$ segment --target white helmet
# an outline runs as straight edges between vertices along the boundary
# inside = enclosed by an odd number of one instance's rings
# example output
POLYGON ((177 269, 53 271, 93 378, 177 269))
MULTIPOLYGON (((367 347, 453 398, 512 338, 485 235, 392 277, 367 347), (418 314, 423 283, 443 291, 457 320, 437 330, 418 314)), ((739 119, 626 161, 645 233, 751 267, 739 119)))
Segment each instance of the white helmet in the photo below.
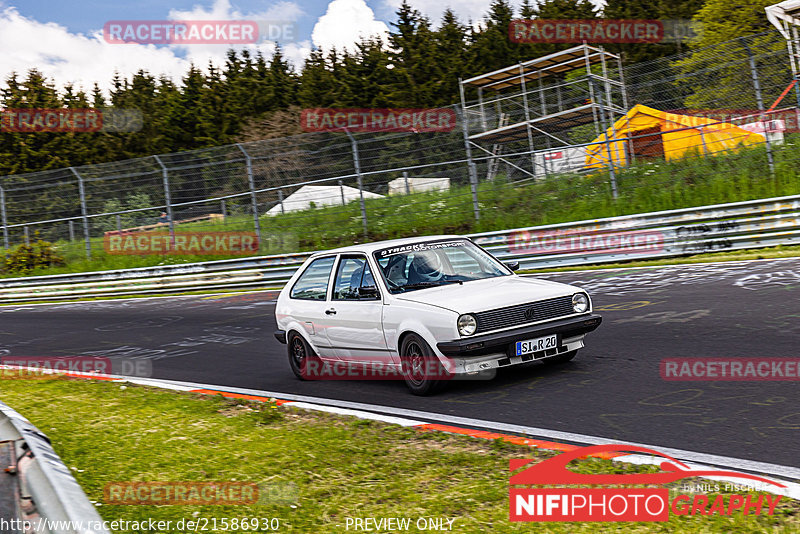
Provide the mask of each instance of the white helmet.
POLYGON ((440 280, 443 276, 442 268, 443 266, 441 258, 436 251, 429 250, 427 251, 415 252, 411 265, 411 269, 413 269, 419 279, 415 282, 434 282, 440 280))

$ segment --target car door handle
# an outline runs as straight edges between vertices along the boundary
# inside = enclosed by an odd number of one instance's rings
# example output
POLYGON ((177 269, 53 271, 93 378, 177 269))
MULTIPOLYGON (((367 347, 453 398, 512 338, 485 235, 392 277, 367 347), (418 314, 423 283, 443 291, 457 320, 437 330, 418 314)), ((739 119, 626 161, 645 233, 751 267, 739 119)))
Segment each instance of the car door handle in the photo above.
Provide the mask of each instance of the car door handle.
POLYGON ((335 309, 332 308, 325 311, 325 314, 330 315, 334 315, 337 313, 335 309))

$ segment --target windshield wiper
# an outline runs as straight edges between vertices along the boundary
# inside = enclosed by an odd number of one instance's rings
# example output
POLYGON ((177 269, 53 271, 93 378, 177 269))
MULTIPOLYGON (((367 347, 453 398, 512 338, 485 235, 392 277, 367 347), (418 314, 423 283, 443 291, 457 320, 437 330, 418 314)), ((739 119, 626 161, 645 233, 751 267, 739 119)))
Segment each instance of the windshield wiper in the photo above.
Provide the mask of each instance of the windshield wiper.
POLYGON ((463 285, 463 281, 459 280, 444 280, 437 282, 422 282, 411 284, 407 284, 398 288, 402 290, 411 289, 420 289, 427 288, 436 287, 448 284, 459 283, 457 284, 463 285))
POLYGON ((408 289, 420 289, 425 288, 436 287, 440 285, 440 284, 432 282, 418 282, 420 283, 409 284, 403 285, 398 288, 404 291, 408 289))

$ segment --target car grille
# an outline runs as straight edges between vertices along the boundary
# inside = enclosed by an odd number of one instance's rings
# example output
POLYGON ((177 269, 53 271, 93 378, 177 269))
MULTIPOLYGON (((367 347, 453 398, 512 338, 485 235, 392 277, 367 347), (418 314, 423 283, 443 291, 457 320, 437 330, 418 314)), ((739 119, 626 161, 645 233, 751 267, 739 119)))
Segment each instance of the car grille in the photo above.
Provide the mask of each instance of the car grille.
POLYGON ((477 329, 475 333, 479 333, 558 318, 576 314, 572 308, 572 296, 564 296, 555 298, 481 312, 474 314, 477 320, 477 329), (531 314, 525 312, 533 307, 531 314))

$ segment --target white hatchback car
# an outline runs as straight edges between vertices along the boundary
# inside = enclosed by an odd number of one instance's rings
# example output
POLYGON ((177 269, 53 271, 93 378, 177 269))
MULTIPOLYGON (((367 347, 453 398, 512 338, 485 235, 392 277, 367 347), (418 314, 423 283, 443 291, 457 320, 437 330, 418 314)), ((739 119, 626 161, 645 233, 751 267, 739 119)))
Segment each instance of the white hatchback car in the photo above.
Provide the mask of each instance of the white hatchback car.
POLYGON ((574 286, 515 275, 518 263, 503 264, 468 238, 457 236, 436 236, 378 242, 315 253, 300 267, 281 292, 276 305, 277 339, 288 345, 289 364, 298 378, 309 378, 310 363, 332 362, 341 365, 375 365, 395 369, 414 394, 423 395, 435 392, 447 379, 493 373, 496 369, 536 360, 559 364, 571 360, 583 345, 584 336, 598 327, 602 318, 592 313, 591 300, 585 291, 574 286))

